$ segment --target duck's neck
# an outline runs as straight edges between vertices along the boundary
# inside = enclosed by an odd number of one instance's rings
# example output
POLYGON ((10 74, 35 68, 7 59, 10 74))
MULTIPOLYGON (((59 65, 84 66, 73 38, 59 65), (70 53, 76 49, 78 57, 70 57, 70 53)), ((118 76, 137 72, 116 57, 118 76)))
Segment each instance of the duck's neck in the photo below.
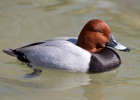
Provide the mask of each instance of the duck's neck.
POLYGON ((102 46, 101 48, 99 44, 95 43, 95 42, 91 37, 90 35, 91 33, 87 31, 84 31, 82 30, 78 38, 77 44, 76 45, 92 53, 99 52, 103 50, 102 46))

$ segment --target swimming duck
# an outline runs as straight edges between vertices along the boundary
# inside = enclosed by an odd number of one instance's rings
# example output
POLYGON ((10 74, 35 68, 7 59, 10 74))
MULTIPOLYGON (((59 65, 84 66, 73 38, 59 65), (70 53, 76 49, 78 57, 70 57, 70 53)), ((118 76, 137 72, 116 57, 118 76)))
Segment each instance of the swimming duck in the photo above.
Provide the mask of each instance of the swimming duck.
POLYGON ((85 25, 80 33, 79 37, 60 37, 54 38, 47 40, 30 44, 16 49, 3 49, 3 52, 10 55, 15 57, 19 60, 23 62, 27 63, 28 67, 33 68, 34 72, 30 74, 37 74, 42 72, 39 68, 38 70, 39 67, 44 68, 51 68, 65 70, 73 72, 82 72, 95 73, 108 71, 112 70, 116 68, 121 64, 121 60, 118 54, 112 49, 109 47, 112 47, 121 51, 130 51, 130 49, 122 45, 115 40, 108 25, 103 21, 98 19, 94 19, 92 20, 91 20, 85 25), (38 66, 38 68, 37 68, 33 66, 38 66))

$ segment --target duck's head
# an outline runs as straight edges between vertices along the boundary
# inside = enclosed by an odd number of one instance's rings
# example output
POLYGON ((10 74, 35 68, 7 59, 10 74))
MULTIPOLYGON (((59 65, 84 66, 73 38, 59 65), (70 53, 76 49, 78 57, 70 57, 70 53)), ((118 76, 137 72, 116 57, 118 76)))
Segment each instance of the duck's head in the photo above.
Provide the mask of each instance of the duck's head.
POLYGON ((90 21, 84 26, 84 27, 81 32, 78 38, 78 40, 77 45, 82 48, 92 53, 96 52, 100 52, 101 50, 107 46, 108 46, 112 47, 121 51, 128 51, 126 52, 130 51, 130 49, 122 45, 115 40, 108 25, 105 22, 98 19, 94 19, 90 21))

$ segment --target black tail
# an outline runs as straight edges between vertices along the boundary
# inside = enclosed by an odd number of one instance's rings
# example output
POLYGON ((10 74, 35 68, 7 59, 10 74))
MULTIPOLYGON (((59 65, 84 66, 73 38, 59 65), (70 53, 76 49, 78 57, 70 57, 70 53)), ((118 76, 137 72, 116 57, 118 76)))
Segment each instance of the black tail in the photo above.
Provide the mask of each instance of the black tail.
POLYGON ((30 62, 27 58, 25 54, 22 53, 12 49, 3 49, 2 51, 7 54, 14 57, 18 57, 16 58, 21 61, 26 63, 30 63, 30 62))
POLYGON ((11 49, 3 49, 2 51, 7 54, 11 56, 17 57, 17 56, 13 51, 15 50, 11 49))

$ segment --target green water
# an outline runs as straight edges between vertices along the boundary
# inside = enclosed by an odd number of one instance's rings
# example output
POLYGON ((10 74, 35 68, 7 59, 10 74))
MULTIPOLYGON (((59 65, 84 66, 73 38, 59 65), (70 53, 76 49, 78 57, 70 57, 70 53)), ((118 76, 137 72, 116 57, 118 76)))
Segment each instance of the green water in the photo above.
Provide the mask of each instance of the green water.
POLYGON ((111 30, 117 41, 130 48, 132 50, 129 53, 117 51, 120 56, 122 60, 122 64, 119 68, 112 71, 107 72, 98 74, 90 74, 74 73, 66 72, 55 70, 44 70, 40 77, 28 79, 29 78, 23 78, 24 75, 33 71, 25 65, 14 58, 7 55, 0 51, 0 100, 139 100, 140 96, 140 16, 140 0, 0 0, 0 49, 7 48, 15 48, 32 42, 46 40, 50 38, 64 36, 78 36, 83 26, 90 20, 96 18, 103 20, 110 26, 111 30))

